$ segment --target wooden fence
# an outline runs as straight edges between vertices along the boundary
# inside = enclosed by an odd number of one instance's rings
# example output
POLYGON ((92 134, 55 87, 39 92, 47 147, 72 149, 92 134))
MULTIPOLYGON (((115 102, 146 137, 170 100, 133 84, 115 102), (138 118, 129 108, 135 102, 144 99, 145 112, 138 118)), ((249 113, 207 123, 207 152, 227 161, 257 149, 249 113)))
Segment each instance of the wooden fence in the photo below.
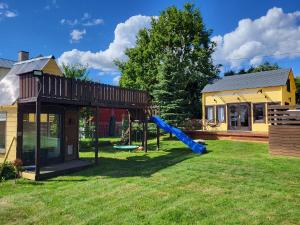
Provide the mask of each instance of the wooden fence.
POLYGON ((300 106, 286 106, 268 106, 268 117, 270 125, 269 126, 269 150, 271 154, 275 155, 300 156, 300 106))
POLYGON ((59 103, 86 105, 94 105, 125 108, 129 107, 136 108, 143 108, 149 106, 149 96, 147 92, 119 87, 115 86, 80 80, 46 74, 38 77, 33 76, 33 74, 24 74, 20 76, 20 92, 19 96, 21 101, 26 102, 30 101, 38 96, 44 101, 59 103))

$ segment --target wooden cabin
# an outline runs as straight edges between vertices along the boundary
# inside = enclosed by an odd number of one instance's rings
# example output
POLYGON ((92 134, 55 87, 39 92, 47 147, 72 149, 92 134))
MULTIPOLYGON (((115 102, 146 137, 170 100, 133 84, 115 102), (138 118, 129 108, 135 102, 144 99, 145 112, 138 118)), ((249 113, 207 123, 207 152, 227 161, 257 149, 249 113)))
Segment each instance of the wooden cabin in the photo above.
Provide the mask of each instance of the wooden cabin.
POLYGON ((136 119, 147 123, 145 111, 149 104, 149 98, 147 92, 123 88, 114 86, 68 78, 64 77, 53 56, 42 57, 31 59, 28 57, 19 62, 15 63, 10 71, 0 82, 0 163, 6 159, 10 161, 17 159, 21 159, 25 167, 29 169, 22 173, 24 177, 37 180, 90 165, 92 163, 80 160, 78 147, 79 117, 79 110, 83 107, 89 107, 94 110, 96 130, 95 133, 95 161, 97 164, 98 158, 98 149, 99 119, 98 115, 102 108, 114 108, 127 109, 131 114, 132 119, 136 119))
POLYGON ((292 69, 279 69, 277 70, 228 76, 208 84, 202 91, 203 131, 222 135, 229 135, 233 136, 240 132, 243 136, 247 132, 251 136, 255 135, 267 137, 268 131, 268 119, 267 110, 269 105, 295 105, 295 96, 296 88, 292 69))

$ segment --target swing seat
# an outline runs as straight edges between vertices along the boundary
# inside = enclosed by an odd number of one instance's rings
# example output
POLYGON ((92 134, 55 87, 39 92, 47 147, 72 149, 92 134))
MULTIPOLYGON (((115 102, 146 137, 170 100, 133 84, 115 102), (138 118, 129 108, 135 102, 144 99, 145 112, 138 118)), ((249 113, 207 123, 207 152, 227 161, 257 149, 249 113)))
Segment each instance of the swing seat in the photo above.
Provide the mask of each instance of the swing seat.
POLYGON ((129 151, 138 149, 140 147, 136 145, 114 145, 113 148, 119 150, 129 150, 129 151))

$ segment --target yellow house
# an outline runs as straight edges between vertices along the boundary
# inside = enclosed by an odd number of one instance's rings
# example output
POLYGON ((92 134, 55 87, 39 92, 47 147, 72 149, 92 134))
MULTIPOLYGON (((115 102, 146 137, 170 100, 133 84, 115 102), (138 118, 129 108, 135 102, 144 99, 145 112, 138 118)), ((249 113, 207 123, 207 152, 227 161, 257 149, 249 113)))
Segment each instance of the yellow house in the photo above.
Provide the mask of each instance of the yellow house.
MULTIPOLYGON (((29 72, 36 70, 55 75, 62 76, 63 74, 56 62, 54 57, 52 56, 33 58, 35 59, 29 59, 29 52, 20 51, 18 57, 18 62, 14 63, 12 67, 9 72, 0 79, 0 163, 4 161, 5 157, 9 161, 14 161, 17 157, 17 126, 18 106, 17 102, 19 93, 19 77, 16 75, 19 74, 29 72)), ((43 115, 40 119, 43 120, 43 115)))
POLYGON ((277 69, 279 70, 266 71, 239 75, 227 76, 214 82, 211 84, 206 85, 202 92, 203 130, 210 131, 247 131, 268 133, 268 128, 267 107, 272 104, 285 105, 295 105, 295 96, 296 88, 292 69, 277 69))

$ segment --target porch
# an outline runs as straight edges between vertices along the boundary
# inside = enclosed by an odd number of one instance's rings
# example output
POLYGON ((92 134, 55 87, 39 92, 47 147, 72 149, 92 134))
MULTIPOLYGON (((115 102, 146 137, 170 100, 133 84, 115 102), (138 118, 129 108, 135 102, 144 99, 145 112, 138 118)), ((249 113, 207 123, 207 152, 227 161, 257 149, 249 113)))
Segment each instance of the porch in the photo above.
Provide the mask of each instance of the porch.
MULTIPOLYGON (((79 160, 74 160, 66 162, 51 165, 42 167, 40 169, 39 180, 47 179, 53 177, 70 173, 82 170, 83 169, 87 168, 93 165, 95 163, 91 160, 85 159, 77 159, 79 160)), ((35 167, 25 167, 25 169, 22 173, 21 176, 26 179, 33 180, 37 179, 36 178, 36 174, 35 167)))
POLYGON ((197 130, 193 130, 191 131, 185 131, 187 135, 188 135, 195 139, 214 140, 235 140, 244 141, 263 142, 268 142, 269 140, 269 135, 270 134, 261 132, 243 131, 209 131, 197 130))

